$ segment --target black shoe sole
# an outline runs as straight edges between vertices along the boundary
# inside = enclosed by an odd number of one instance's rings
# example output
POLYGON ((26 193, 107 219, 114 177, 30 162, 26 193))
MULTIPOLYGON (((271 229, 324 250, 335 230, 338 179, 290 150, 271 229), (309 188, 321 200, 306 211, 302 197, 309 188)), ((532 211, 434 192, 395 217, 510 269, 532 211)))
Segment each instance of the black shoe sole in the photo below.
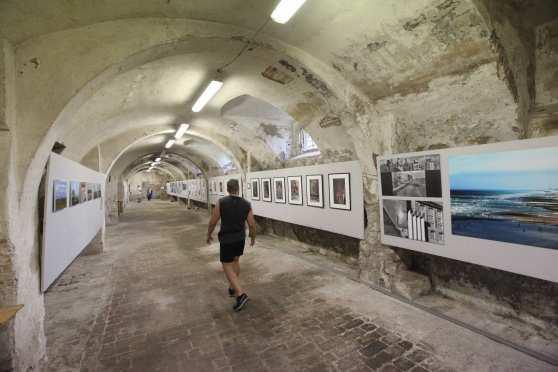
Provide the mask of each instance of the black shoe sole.
POLYGON ((247 296, 243 301, 233 307, 233 309, 236 313, 237 312, 241 311, 248 301, 249 300, 247 296))

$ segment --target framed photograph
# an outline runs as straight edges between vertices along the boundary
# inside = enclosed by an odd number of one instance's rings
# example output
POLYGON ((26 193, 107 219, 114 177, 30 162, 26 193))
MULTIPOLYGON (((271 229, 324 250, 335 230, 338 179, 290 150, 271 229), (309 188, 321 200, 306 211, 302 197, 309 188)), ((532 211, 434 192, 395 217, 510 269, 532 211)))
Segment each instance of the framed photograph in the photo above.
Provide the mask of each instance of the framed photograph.
POLYGON ((87 200, 87 183, 83 182, 81 182, 80 185, 79 193, 80 203, 86 202, 87 200))
POLYGON ((225 193, 223 191, 223 182, 221 181, 219 181, 219 193, 221 194, 225 193))
POLYGON ((252 179, 251 182, 251 187, 252 199, 255 200, 260 200, 260 198, 259 191, 260 193, 259 186, 259 179, 252 179))
POLYGON ((281 177, 282 178, 274 178, 273 181, 273 196, 274 202, 279 203, 286 203, 286 202, 285 179, 281 177))
POLYGON ((350 173, 341 173, 339 174, 329 174, 329 197, 330 201, 329 206, 333 209, 351 210, 350 179, 350 173))
POLYGON ((474 154, 452 155, 448 157, 449 169, 451 217, 452 235, 558 250, 558 161, 558 146, 528 149, 474 154))
POLYGON ((267 179, 262 179, 261 182, 261 186, 262 200, 265 201, 271 202, 272 198, 271 193, 271 181, 268 177, 267 179))
POLYGON ((70 181, 70 206, 72 206, 76 205, 80 203, 80 196, 79 194, 80 186, 79 182, 74 181, 70 181))
POLYGON ((323 179, 322 175, 310 175, 306 177, 306 187, 307 203, 306 201, 307 206, 323 208, 324 207, 323 190, 323 179))
POLYGON ((68 206, 68 182, 60 180, 53 180, 53 212, 56 212, 65 208, 68 206))
POLYGON ((93 198, 94 184, 90 183, 87 183, 87 200, 93 200, 93 198))
POLYGON ((288 202, 290 204, 299 205, 303 205, 302 188, 302 176, 295 176, 293 177, 288 177, 287 180, 288 186, 287 190, 288 202))

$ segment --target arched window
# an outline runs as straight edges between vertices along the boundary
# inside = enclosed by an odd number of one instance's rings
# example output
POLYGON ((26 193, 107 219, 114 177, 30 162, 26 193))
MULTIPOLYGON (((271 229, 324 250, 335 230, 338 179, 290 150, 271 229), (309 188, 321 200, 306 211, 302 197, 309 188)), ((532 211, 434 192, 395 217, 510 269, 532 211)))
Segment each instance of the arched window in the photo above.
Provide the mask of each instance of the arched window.
POLYGON ((299 134, 299 138, 300 148, 302 153, 314 151, 318 150, 318 148, 316 144, 308 132, 307 132, 303 129, 301 129, 299 134))

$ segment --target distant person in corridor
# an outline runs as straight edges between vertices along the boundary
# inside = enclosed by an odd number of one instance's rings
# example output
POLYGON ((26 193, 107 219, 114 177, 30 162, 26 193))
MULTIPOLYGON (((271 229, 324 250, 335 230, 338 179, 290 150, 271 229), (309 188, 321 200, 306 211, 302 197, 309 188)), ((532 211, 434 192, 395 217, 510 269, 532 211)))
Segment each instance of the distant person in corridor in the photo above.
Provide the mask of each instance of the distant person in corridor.
POLYGON ((213 213, 209 222, 207 241, 209 245, 212 241, 212 233, 220 218, 221 220, 221 228, 218 234, 220 245, 220 260, 222 264, 224 272, 230 284, 228 292, 230 296, 236 296, 236 302, 233 308, 236 311, 240 311, 248 301, 248 297, 241 287, 239 280, 240 270, 239 259, 243 254, 246 236, 245 229, 246 221, 249 226, 249 235, 251 239, 251 246, 254 246, 256 234, 254 216, 249 202, 239 196, 239 182, 233 178, 227 182, 227 191, 230 195, 220 199, 214 208, 213 213))

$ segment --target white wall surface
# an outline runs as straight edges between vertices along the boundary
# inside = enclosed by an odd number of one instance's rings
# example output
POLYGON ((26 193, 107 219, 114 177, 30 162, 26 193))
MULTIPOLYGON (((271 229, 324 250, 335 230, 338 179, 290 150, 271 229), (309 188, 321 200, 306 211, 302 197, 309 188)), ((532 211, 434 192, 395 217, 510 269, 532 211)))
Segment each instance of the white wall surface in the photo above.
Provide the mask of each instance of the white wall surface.
POLYGON ((46 181, 45 210, 44 219, 43 242, 41 256, 41 286, 43 293, 91 241, 99 231, 103 228, 104 220, 105 175, 94 171, 80 164, 56 154, 52 153, 49 160, 46 181), (70 181, 96 183, 101 185, 101 198, 90 200, 71 207, 69 201, 70 181), (68 207, 53 213, 53 180, 68 181, 68 207))
POLYGON ((214 206, 218 200, 228 194, 226 190, 226 185, 229 179, 235 179, 239 181, 240 189, 240 196, 245 197, 246 193, 246 186, 242 180, 242 175, 238 174, 229 175, 210 178, 209 182, 211 186, 210 197, 210 201, 214 206), (223 191, 219 193, 219 182, 221 182, 223 186, 223 191), (215 184, 215 189, 213 189, 213 184, 215 184))
MULTIPOLYGON (((455 235, 452 234, 450 188, 448 164, 448 157, 452 155, 473 154, 558 146, 558 137, 548 137, 538 139, 506 142, 436 151, 409 153, 386 156, 378 158, 378 170, 380 160, 400 157, 430 154, 441 154, 442 195, 444 222, 445 245, 438 245, 400 238, 384 234, 383 213, 383 201, 380 197, 380 209, 382 241, 385 244, 445 257, 521 274, 546 280, 558 282, 558 247, 551 249, 455 235)), ((412 198, 400 197, 396 199, 405 199, 420 200, 425 198, 412 198)), ((381 186, 379 182, 379 191, 381 194, 381 186)), ((524 162, 530 162, 527 157, 524 162)))
POLYGON ((251 200, 251 189, 246 197, 251 203, 255 215, 336 233, 360 239, 364 239, 364 215, 363 192, 363 179, 359 161, 343 162, 318 165, 248 173, 246 181, 251 186, 251 180, 255 178, 260 179, 260 200, 251 200), (285 188, 288 189, 287 177, 302 176, 302 185, 303 205, 294 205, 286 203, 267 202, 261 200, 262 187, 261 179, 270 178, 273 184, 273 178, 285 177, 285 188), (331 209, 329 205, 329 194, 328 175, 336 173, 350 173, 351 205, 351 210, 331 209), (306 206, 306 176, 320 174, 323 178, 323 188, 324 208, 306 206))

